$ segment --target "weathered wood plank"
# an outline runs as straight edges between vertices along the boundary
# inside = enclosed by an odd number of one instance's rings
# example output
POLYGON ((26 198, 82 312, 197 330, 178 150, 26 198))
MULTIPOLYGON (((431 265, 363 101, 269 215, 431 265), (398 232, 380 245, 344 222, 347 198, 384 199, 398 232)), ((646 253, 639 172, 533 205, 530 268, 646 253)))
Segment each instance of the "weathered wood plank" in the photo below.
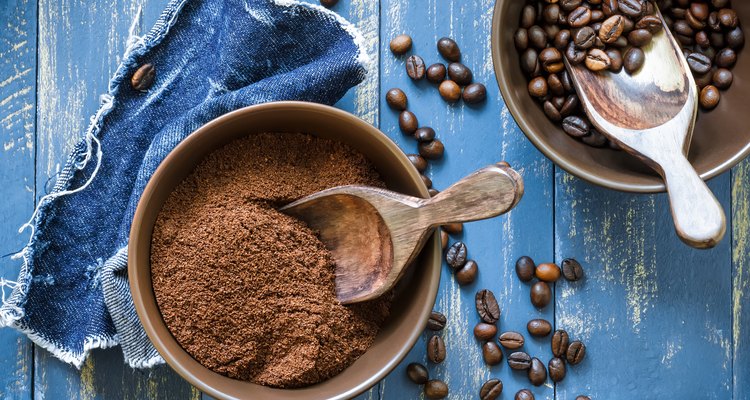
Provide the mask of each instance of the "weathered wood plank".
MULTIPOLYGON (((0 178, 0 186, 2 193, 0 204, 0 255, 16 252, 23 248, 29 238, 26 234, 20 234, 16 231, 27 219, 34 207, 34 176, 36 93, 36 3, 30 0, 12 0, 0 3, 0 92, 0 178)), ((33 371, 33 346, 26 337, 10 329, 3 329, 0 333, 0 398, 25 399, 31 398, 31 382, 33 371)), ((16 279, 20 265, 18 261, 3 256, 0 260, 0 276, 12 280, 16 279)), ((5 295, 10 295, 11 288, 3 288, 5 295)))
POLYGON ((732 301, 731 310, 732 319, 734 400, 745 400, 750 399, 750 236, 750 185, 750 161, 746 160, 732 170, 732 209, 731 216, 732 220, 733 262, 732 301))
MULTIPOLYGON (((382 0, 381 33, 381 128, 408 153, 416 152, 416 142, 400 133, 397 123, 398 114, 387 107, 382 96, 392 87, 401 87, 409 97, 409 107, 419 118, 422 126, 432 126, 446 146, 446 157, 429 168, 428 175, 439 189, 445 188, 462 177, 490 163, 506 160, 519 169, 525 180, 526 195, 517 208, 507 215, 493 220, 468 224, 461 238, 467 244, 470 257, 478 262, 480 271, 478 281, 466 287, 459 287, 445 266, 436 308, 447 315, 449 323, 443 334, 449 355, 444 363, 437 366, 426 363, 425 345, 431 334, 425 333, 403 363, 381 383, 384 399, 419 398, 421 389, 406 379, 404 369, 409 362, 421 362, 428 366, 432 377, 445 380, 451 389, 450 399, 475 399, 482 383, 491 377, 498 377, 505 382, 504 397, 509 399, 519 389, 530 386, 524 374, 512 372, 505 363, 491 369, 482 361, 481 346, 472 335, 473 326, 479 321, 474 305, 474 296, 477 290, 487 287, 495 293, 503 309, 499 329, 526 332, 526 323, 529 319, 542 317, 552 321, 554 308, 551 304, 542 312, 537 311, 529 302, 529 286, 519 282, 512 267, 520 255, 529 255, 539 261, 552 260, 552 166, 523 136, 504 105, 495 80, 490 53, 489 34, 494 0, 451 2, 436 0, 410 2, 382 0), (435 86, 425 81, 414 84, 405 74, 404 58, 395 58, 388 48, 389 40, 402 32, 411 35, 414 42, 412 53, 421 55, 427 64, 443 62, 436 49, 436 40, 443 36, 453 37, 463 49, 463 62, 473 70, 475 81, 486 83, 488 94, 487 104, 469 107, 462 103, 452 106, 442 101, 435 86)), ((544 342, 529 338, 525 349, 533 355, 544 354, 547 348, 544 342)), ((533 388, 537 399, 551 399, 554 391, 549 387, 533 388)))
MULTIPOLYGON (((39 99, 38 138, 39 144, 36 181, 39 188, 37 196, 43 195, 49 188, 64 162, 72 146, 81 138, 90 116, 96 111, 100 94, 106 91, 108 81, 121 58, 130 25, 137 12, 139 5, 143 5, 144 19, 142 26, 148 29, 156 20, 167 0, 138 1, 134 2, 122 0, 103 2, 73 1, 63 3, 46 0, 39 2, 39 60, 38 81, 39 99)), ((35 398, 80 398, 87 399, 110 398, 136 399, 153 398, 198 398, 201 394, 167 368, 159 368, 152 371, 135 371, 124 364, 120 350, 95 351, 80 371, 54 358, 47 352, 37 348, 35 364, 35 398)))
MULTIPOLYGON (((573 284, 563 281, 557 283, 556 326, 568 330, 572 338, 578 338, 588 345, 586 361, 569 369, 568 377, 557 388, 557 399, 572 399, 579 394, 589 394, 592 398, 621 399, 648 398, 731 399, 732 386, 731 269, 731 241, 728 237, 715 249, 708 251, 694 250, 681 243, 674 232, 666 195, 632 195, 594 187, 559 170, 556 174, 556 258, 575 257, 586 267, 586 280, 573 284)), ((710 186, 727 212, 730 204, 729 174, 713 179, 710 186)))

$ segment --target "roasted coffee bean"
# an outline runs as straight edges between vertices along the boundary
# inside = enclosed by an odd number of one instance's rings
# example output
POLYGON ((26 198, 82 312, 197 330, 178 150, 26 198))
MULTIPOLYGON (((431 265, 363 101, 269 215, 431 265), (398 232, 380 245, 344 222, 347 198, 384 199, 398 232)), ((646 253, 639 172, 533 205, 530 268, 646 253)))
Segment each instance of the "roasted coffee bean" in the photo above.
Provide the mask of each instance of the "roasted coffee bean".
POLYGON ((449 393, 449 389, 446 383, 440 380, 430 380, 425 384, 424 389, 424 396, 429 399, 433 400, 437 400, 446 398, 449 393))
POLYGON ((632 31, 628 35, 628 40, 630 44, 634 46, 641 47, 646 45, 651 42, 652 38, 652 33, 645 29, 637 29, 632 31))
POLYGON ((427 323, 427 329, 434 331, 440 331, 444 329, 446 325, 447 319, 444 314, 436 311, 432 311, 427 323))
POLYGON ((620 72, 623 67, 623 59, 620 50, 613 48, 609 48, 605 51, 609 57, 611 62, 610 66, 610 70, 614 72, 620 72))
POLYGON ((591 16, 591 22, 600 22, 604 20, 605 18, 603 11, 596 9, 592 9, 591 16))
POLYGON ((523 28, 519 28, 514 35, 514 45, 518 51, 523 51, 527 49, 529 45, 529 40, 528 33, 527 29, 523 28))
POLYGON ((702 49, 707 49, 710 45, 710 40, 707 33, 704 31, 699 31, 695 36, 695 41, 698 46, 702 49))
POLYGON ((695 81, 697 86, 701 89, 711 84, 712 79, 712 75, 710 72, 702 75, 696 75, 694 74, 695 81))
POLYGON ((530 48, 525 51, 521 56, 521 66, 523 71, 532 76, 535 75, 536 71, 540 69, 538 59, 538 54, 536 50, 530 48))
POLYGON ((146 92, 153 84, 155 77, 156 70, 153 64, 148 63, 141 66, 136 70, 132 76, 130 81, 132 88, 138 91, 142 92, 146 92))
POLYGON ((573 365, 577 365, 584 359, 586 351, 586 347, 582 342, 578 341, 572 341, 569 346, 566 354, 566 358, 569 364, 573 365))
POLYGON ((448 233, 452 235, 458 235, 462 233, 463 231, 463 224, 461 223, 451 223, 443 225, 442 224, 442 229, 448 233))
POLYGON ((428 189, 432 187, 432 182, 430 178, 424 175, 420 175, 420 177, 422 180, 424 184, 428 189))
POLYGON ((492 341, 488 341, 483 344, 482 349, 482 353, 484 361, 487 365, 492 366, 498 365, 502 362, 503 354, 500 348, 496 343, 492 341))
POLYGON ((495 400, 501 395, 503 388, 503 383, 498 379, 490 379, 481 386, 480 393, 480 400, 495 400))
POLYGON ((559 111, 554 105, 553 103, 549 101, 545 101, 543 105, 543 110, 545 114, 550 120, 554 122, 558 122, 561 121, 562 117, 559 111))
POLYGON ((618 6, 618 1, 616 0, 603 0, 601 5, 602 9, 603 12, 606 17, 609 17, 619 13, 618 6))
POLYGON ((547 96, 548 92, 548 85, 546 79, 542 77, 536 77, 529 82, 528 89, 530 94, 534 97, 541 98, 547 96))
POLYGON ((434 130, 429 127, 421 127, 416 130, 414 134, 415 139, 420 142, 428 142, 434 140, 436 135, 434 130))
POLYGON ((566 357, 568 346, 569 348, 569 337, 568 333, 564 330, 556 330, 553 334, 551 341, 551 347, 552 353, 555 357, 564 358, 566 357))
POLYGON ((577 116, 568 116, 563 120, 562 125, 564 131, 569 135, 573 137, 580 138, 587 135, 590 129, 589 125, 586 121, 581 118, 577 116))
POLYGON ((560 358, 556 357, 549 360, 548 366, 549 376, 553 382, 560 382, 565 378, 566 372, 565 362, 560 358))
POLYGON ((552 74, 562 71, 565 67, 562 59, 562 55, 557 49, 553 47, 549 47, 541 51, 539 55, 539 60, 543 68, 548 72, 552 74))
POLYGON ((544 29, 543 29, 536 24, 528 29, 529 41, 532 47, 540 50, 545 48, 547 43, 547 34, 544 29))
POLYGON ((526 256, 521 256, 516 262, 515 267, 516 273, 519 279, 523 282, 529 282, 534 278, 535 274, 535 269, 536 267, 534 261, 530 257, 526 256))
POLYGON ((501 314, 501 310, 493 293, 490 290, 484 289, 477 292, 475 298, 475 303, 477 311, 480 317, 484 322, 492 324, 497 322, 501 314))
POLYGON ((484 341, 488 341, 492 339, 497 333, 497 329, 496 325, 483 322, 479 322, 474 328, 474 334, 477 339, 484 341))
POLYGON ((486 88, 483 84, 479 83, 471 83, 465 87, 462 94, 462 98, 465 103, 470 104, 477 104, 485 101, 486 97, 486 88))
POLYGON ((575 43, 571 42, 566 50, 565 55, 571 64, 576 65, 581 63, 585 61, 587 53, 586 51, 575 46, 575 43))
POLYGON ((654 34, 662 30, 663 26, 660 19, 653 15, 646 15, 638 21, 635 25, 635 29, 645 29, 654 34))
POLYGON ((445 360, 446 356, 445 344, 441 336, 437 335, 433 335, 428 342, 427 347, 427 359, 433 363, 441 363, 445 360))
POLYGON ((427 169, 428 165, 427 161, 421 156, 417 154, 408 154, 407 157, 414 167, 421 173, 422 173, 427 169))
POLYGON ((565 11, 569 12, 577 8, 582 5, 582 0, 560 0, 559 2, 562 9, 565 11))
POLYGON ((673 31, 674 30, 676 34, 691 37, 695 34, 692 28, 683 20, 679 20, 674 23, 673 31))
POLYGON ((713 85, 708 85, 701 90, 699 98, 699 102, 702 108, 706 110, 711 110, 715 108, 719 104, 721 97, 719 90, 713 85))
POLYGON ((623 22, 624 18, 620 15, 613 15, 603 22, 601 27, 598 33, 598 37, 605 43, 610 44, 615 42, 622 35, 624 27, 624 23, 623 22))
POLYGON ((548 86, 551 96, 562 96, 565 92, 564 87, 557 74, 552 73, 547 78, 548 86))
POLYGON ((449 242, 449 237, 448 233, 441 229, 440 231, 441 245, 443 251, 445 251, 449 242))
POLYGON ((529 333, 533 336, 538 337, 544 337, 550 334, 552 329, 552 325, 547 321, 543 319, 531 319, 527 324, 527 329, 529 333))
MULTIPOLYGON (((535 398, 532 392, 527 389, 523 389, 518 391, 515 395, 514 400, 535 400, 535 398)), ((615 1, 617 0, 612 0, 615 1)))
POLYGON ((412 112, 408 111, 402 111, 399 116, 399 127, 403 133, 409 135, 413 135, 416 131, 418 127, 418 120, 416 116, 412 112))
POLYGON ((394 88, 389 90, 386 94, 386 101, 389 106, 393 109, 400 111, 406 110, 408 101, 406 94, 402 90, 397 88, 394 88))
POLYGON ((461 97, 461 89, 459 85, 455 82, 451 80, 444 80, 439 87, 439 92, 441 96, 446 102, 453 103, 457 102, 461 97))
POLYGON ((569 13, 567 17, 568 25, 573 28, 580 28, 587 25, 591 22, 591 9, 582 6, 575 9, 569 13))
POLYGON ((331 8, 337 4, 338 2, 338 0, 320 0, 320 4, 325 7, 327 8, 331 8))
POLYGON ((455 82, 461 86, 465 86, 471 83, 473 75, 470 69, 461 63, 453 62, 448 65, 448 73, 449 79, 455 82))
POLYGON ((732 9, 724 8, 718 11, 719 22, 720 22, 722 26, 733 29, 737 27, 739 23, 739 20, 736 12, 732 9))
POLYGON ((424 365, 417 363, 410 363, 406 369, 407 375, 410 380, 416 384, 420 385, 425 384, 429 380, 429 376, 428 371, 424 365))
POLYGON ((551 99, 551 103, 557 110, 561 109, 564 105, 566 99, 567 98, 559 96, 561 97, 554 97, 551 99))
POLYGON ((412 39, 409 35, 403 34, 395 37, 391 40, 390 45, 390 49, 394 55, 401 55, 405 54, 411 49, 412 45, 412 39))
POLYGON ((726 45, 733 49, 738 49, 742 47, 745 42, 745 38, 742 30, 739 26, 726 33, 726 45))
POLYGON ((573 38, 573 42, 577 48, 582 49, 588 49, 594 46, 596 34, 593 28, 587 26, 577 30, 573 38))
POLYGON ((588 69, 592 71, 601 71, 609 68, 611 64, 609 57, 603 50, 596 48, 588 50, 585 60, 585 64, 588 69))
POLYGON ((429 160, 434 160, 439 159, 443 156, 444 152, 444 145, 439 139, 435 139, 429 142, 420 142, 418 145, 418 151, 421 156, 429 160))
POLYGON ((535 386, 539 386, 543 384, 546 380, 547 376, 547 372, 545 367, 543 363, 537 358, 535 357, 531 359, 530 366, 527 372, 528 378, 531 384, 535 386))
POLYGON ((551 25, 556 24, 559 20, 560 12, 560 8, 558 4, 550 4, 543 8, 542 15, 542 19, 546 24, 551 25))
POLYGON ((706 3, 692 2, 690 6, 689 12, 696 18, 701 21, 707 20, 709 13, 709 7, 706 3))
POLYGON ((432 83, 438 84, 444 81, 446 76, 447 71, 445 65, 441 63, 437 63, 429 66, 426 71, 426 79, 432 83))
POLYGON ((698 19, 688 10, 685 14, 685 19, 692 28, 696 30, 701 30, 705 28, 706 24, 698 19))
POLYGON ((537 14, 535 7, 530 5, 526 5, 522 10, 520 21, 520 26, 523 28, 529 28, 534 24, 536 20, 537 14))
POLYGON ((736 52, 729 48, 725 48, 718 53, 716 57, 716 66, 724 68, 732 68, 735 64, 737 59, 736 52))
POLYGON ((591 400, 590 397, 582 395, 578 395, 580 396, 577 396, 575 400, 591 400))
POLYGON ((623 64, 626 71, 631 74, 639 70, 643 65, 645 60, 645 56, 644 51, 637 47, 632 47, 625 53, 624 58, 623 64))
POLYGON ((535 274, 537 278, 543 281, 550 282, 554 282, 558 280, 561 274, 560 268, 556 264, 552 263, 543 263, 538 265, 536 269, 535 274))
POLYGON ((710 71, 712 67, 711 59, 706 56, 702 54, 697 52, 693 52, 687 57, 687 61, 689 66, 691 70, 697 74, 704 74, 710 71))
POLYGON ((527 353, 523 352, 512 352, 508 357, 507 362, 510 368, 516 370, 525 370, 530 368, 531 362, 531 357, 527 353))
POLYGON ((722 29, 718 16, 718 11, 714 11, 709 14, 709 16, 707 20, 707 24, 708 28, 714 32, 720 32, 722 29))
POLYGON ((406 66, 407 75, 413 80, 420 80, 424 78, 426 69, 424 61, 421 57, 416 55, 411 55, 413 56, 408 57, 405 64, 406 66))
POLYGON ((560 113, 563 118, 565 118, 574 112, 577 108, 579 103, 578 99, 576 95, 569 95, 565 100, 563 104, 560 109, 560 113))
MULTIPOLYGON (((429 196, 432 197, 433 197, 440 193, 439 192, 438 190, 433 188, 429 188, 428 191, 429 196)), ((443 250, 445 250, 445 247, 443 247, 443 250)))
POLYGON ((629 46, 626 38, 627 37, 621 36, 612 44, 614 47, 621 48, 621 49, 629 46))
POLYGON ((466 285, 471 283, 475 281, 478 274, 478 266, 476 262, 472 260, 468 260, 462 267, 455 272, 455 277, 457 282, 461 285, 466 285))
POLYGON ((733 81, 733 75, 731 71, 727 69, 723 68, 719 68, 712 74, 712 79, 713 85, 720 89, 724 90, 729 88, 733 81))
POLYGON ((467 248, 465 244, 461 241, 457 241, 451 245, 446 254, 446 261, 449 266, 454 270, 462 267, 466 262, 467 252, 467 248))
POLYGON ((582 267, 578 261, 572 258, 565 258, 562 263, 562 273, 566 280, 571 281, 577 281, 583 278, 584 271, 582 267))
POLYGON ((711 0, 711 3, 714 7, 719 9, 728 7, 730 2, 730 0, 711 0))
POLYGON ((637 19, 641 16, 643 11, 642 4, 641 0, 618 0, 618 8, 621 13, 631 18, 637 19))
POLYGON ((459 47, 457 43, 451 38, 443 37, 438 40, 437 45, 437 49, 440 54, 447 60, 452 62, 456 62, 460 60, 461 56, 461 52, 459 47))
POLYGON ((503 333, 499 336, 498 341, 504 348, 513 350, 520 348, 524 345, 524 339, 523 335, 517 332, 512 331, 508 331, 503 333))
POLYGON ((607 144, 607 140, 605 136, 604 136, 596 130, 591 128, 589 134, 581 138, 581 141, 590 146, 595 147, 602 147, 607 144))
POLYGON ((565 51, 566 47, 570 43, 572 35, 569 29, 563 29, 558 32, 555 36, 553 40, 553 44, 555 48, 556 48, 560 51, 565 51))

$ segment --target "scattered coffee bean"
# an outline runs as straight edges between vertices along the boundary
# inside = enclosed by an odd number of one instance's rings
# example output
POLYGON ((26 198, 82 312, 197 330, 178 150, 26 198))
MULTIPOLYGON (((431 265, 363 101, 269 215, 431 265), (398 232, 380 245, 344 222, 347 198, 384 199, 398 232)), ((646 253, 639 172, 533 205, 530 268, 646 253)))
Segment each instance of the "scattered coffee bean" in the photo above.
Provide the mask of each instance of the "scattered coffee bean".
POLYGON ((623 59, 620 50, 612 48, 606 50, 606 52, 609 57, 611 62, 610 67, 610 71, 618 73, 622 70, 623 66, 623 59))
POLYGON ((580 6, 569 13, 567 18, 568 25, 573 28, 581 28, 587 25, 591 22, 591 9, 586 7, 580 6))
POLYGON ((540 308, 544 308, 550 303, 552 296, 551 290, 548 284, 544 281, 540 281, 535 283, 531 288, 530 293, 530 298, 531 302, 535 307, 540 308))
POLYGON ((411 49, 412 45, 412 39, 409 35, 403 34, 395 37, 391 40, 390 45, 390 49, 394 55, 403 55, 411 49))
POLYGON ((475 281, 478 274, 478 266, 476 262, 472 260, 468 260, 462 267, 455 272, 455 277, 457 282, 461 285, 466 285, 470 284, 475 281))
POLYGON ((426 69, 424 61, 421 57, 416 55, 412 55, 406 59, 406 67, 407 75, 413 80, 422 80, 425 76, 425 69, 426 69))
POLYGON ((441 63, 437 63, 431 65, 427 68, 426 73, 427 80, 435 84, 439 84, 445 80, 446 75, 447 71, 445 65, 441 63))
POLYGON ((719 90, 713 85, 708 85, 701 90, 699 98, 699 102, 702 108, 706 110, 711 110, 715 108, 719 104, 721 97, 719 90))
POLYGON ((730 48, 734 49, 738 49, 744 46, 745 41, 744 34, 741 28, 738 26, 726 34, 726 43, 730 48))
POLYGON ((547 321, 543 319, 531 319, 527 324, 527 329, 529 333, 533 336, 538 337, 544 337, 550 334, 552 329, 552 325, 547 321))
POLYGON ((400 111, 406 110, 408 101, 406 94, 402 90, 397 88, 394 88, 389 90, 386 94, 386 101, 389 106, 393 109, 400 111))
POLYGON ((444 80, 439 87, 439 92, 441 96, 446 102, 453 103, 457 102, 461 97, 461 89, 459 85, 455 82, 451 80, 444 80))
POLYGON ((541 51, 539 55, 539 60, 542 66, 547 72, 552 73, 557 73, 561 71, 565 68, 563 61, 562 55, 559 50, 553 47, 548 47, 541 51))
POLYGON ((624 29, 624 18, 620 15, 613 15, 603 22, 601 27, 598 33, 598 36, 604 43, 611 44, 617 41, 618 37, 619 39, 622 34, 624 29))
POLYGON ((409 379, 413 382, 419 385, 425 384, 429 380, 429 376, 428 371, 424 365, 417 363, 410 363, 407 367, 406 371, 409 379))
POLYGON ((716 66, 724 68, 731 68, 735 65, 737 58, 736 53, 733 49, 729 48, 725 48, 720 51, 716 56, 716 66))
POLYGON ((577 365, 584 359, 586 351, 586 347, 582 342, 578 341, 574 341, 569 344, 569 346, 566 354, 566 358, 569 364, 573 365, 577 365))
POLYGON ((461 223, 450 223, 442 226, 443 229, 448 233, 452 235, 460 235, 463 231, 463 224, 461 223))
POLYGON ((532 392, 527 389, 522 389, 515 394, 514 400, 535 400, 535 398, 532 392))
POLYGON ((583 119, 577 116, 569 116, 563 119, 562 126, 564 132, 573 137, 580 138, 588 135, 590 128, 589 124, 583 119))
POLYGON ((447 319, 445 315, 437 311, 433 311, 430 316, 427 323, 427 329, 434 331, 440 331, 444 329, 446 325, 447 319))
POLYGON ((560 358, 555 357, 550 360, 548 364, 548 369, 550 377, 553 382, 560 382, 565 378, 566 372, 565 362, 560 358))
POLYGON ((448 65, 447 71, 449 79, 461 86, 469 85, 472 81, 473 75, 470 69, 463 64, 457 62, 453 62, 448 65))
POLYGON ((421 156, 427 159, 432 160, 440 159, 444 153, 444 145, 439 139, 435 139, 429 142, 420 142, 418 145, 418 151, 421 156))
POLYGON ((481 386, 480 393, 480 400, 495 400, 501 395, 503 388, 503 384, 501 380, 497 379, 490 379, 481 386))
POLYGON ((427 169, 428 165, 426 159, 421 156, 417 154, 408 154, 407 157, 412 164, 417 170, 418 172, 423 173, 427 169))
POLYGON ((645 61, 645 56, 644 51, 637 47, 632 47, 626 51, 623 62, 625 70, 629 73, 632 74, 638 71, 643 65, 645 61))
POLYGON ((466 262, 467 254, 467 247, 463 242, 459 241, 452 244, 448 250, 446 254, 446 262, 454 271, 464 266, 466 262))
POLYGON ((569 336, 567 332, 563 330, 556 330, 553 334, 551 341, 551 346, 552 354, 556 357, 561 358, 565 358, 567 354, 567 350, 569 346, 569 336))
POLYGON ((327 8, 331 8, 337 4, 338 2, 338 0, 320 0, 320 4, 325 7, 327 8))
POLYGON ((446 353, 445 344, 442 338, 438 335, 433 335, 427 344, 427 359, 433 363, 442 363, 446 357, 446 353))
MULTIPOLYGON (((429 188, 428 190, 428 194, 432 197, 436 196, 439 192, 438 190, 433 188, 429 188)), ((445 250, 445 246, 443 246, 443 250, 445 250)))
POLYGON ((484 361, 487 365, 492 366, 498 365, 502 362, 503 354, 500 348, 496 343, 492 341, 488 341, 483 344, 482 351, 484 361))
POLYGON ((443 399, 447 397, 449 393, 449 389, 446 383, 440 380, 430 380, 425 384, 424 389, 424 393, 425 397, 432 400, 436 400, 443 399))
POLYGON ((722 26, 729 28, 735 28, 738 26, 739 20, 737 15, 735 11, 731 9, 724 8, 724 9, 719 10, 718 15, 719 21, 722 26))
POLYGON ((483 84, 479 83, 471 83, 465 87, 462 96, 463 100, 468 104, 475 104, 483 102, 486 98, 486 88, 483 84))
POLYGON ((565 258, 562 263, 562 273, 566 280, 571 281, 577 281, 582 279, 584 273, 582 267, 578 261, 572 258, 565 258))
POLYGON ((456 42, 452 39, 446 37, 440 38, 437 43, 437 49, 440 54, 447 60, 452 62, 456 62, 460 60, 461 56, 460 48, 456 42))
POLYGON ((693 52, 687 57, 687 61, 689 66, 691 70, 697 74, 704 74, 710 71, 712 67, 712 62, 710 58, 698 52, 693 52))
POLYGON ((531 384, 535 386, 539 386, 543 384, 546 380, 547 376, 547 372, 545 367, 543 363, 537 358, 535 357, 531 359, 530 366, 527 372, 528 378, 531 384))
POLYGON ((429 142, 435 139, 436 134, 432 128, 428 127, 421 127, 416 130, 414 134, 415 139, 419 142, 429 142))
POLYGON ((527 353, 523 352, 512 352, 508 357, 507 361, 510 368, 516 370, 525 370, 530 368, 531 364, 531 357, 527 353))
POLYGON ((551 121, 556 122, 560 121, 562 118, 560 112, 550 100, 546 101, 545 102, 543 106, 543 110, 545 114, 551 121))
POLYGON ((585 62, 586 67, 590 70, 595 72, 605 70, 609 68, 611 64, 611 61, 607 53, 602 50, 597 48, 593 48, 588 51, 586 55, 585 62))
POLYGON ((507 349, 514 350, 520 348, 524 345, 524 339, 523 335, 517 332, 512 331, 508 331, 503 333, 499 336, 498 341, 503 347, 507 349))
POLYGON ((490 290, 484 289, 477 292, 475 298, 475 303, 477 311, 480 317, 484 322, 492 324, 496 323, 500 317, 501 311, 494 294, 490 290))
POLYGON ((497 334, 497 329, 496 325, 483 322, 479 322, 474 328, 474 335, 478 340, 487 341, 491 340, 497 334))
POLYGON ((571 31, 567 29, 563 29, 558 32, 555 36, 553 42, 554 47, 561 51, 565 50, 570 42, 572 37, 571 31))
POLYGON ((530 257, 526 256, 521 256, 516 262, 515 267, 516 273, 519 279, 523 282, 529 282, 534 278, 535 274, 535 269, 536 267, 534 261, 530 257))
POLYGON ((153 64, 147 63, 139 67, 134 73, 131 78, 131 84, 132 88, 138 91, 142 92, 146 92, 153 84, 155 77, 156 70, 153 64))
POLYGON ((653 36, 651 32, 646 29, 638 29, 631 31, 628 35, 628 42, 633 46, 642 47, 646 45, 651 42, 653 36))
POLYGON ((537 266, 535 273, 536 277, 541 280, 547 282, 554 282, 558 280, 561 274, 560 268, 556 264, 552 263, 542 263, 537 266))
POLYGON ((729 88, 733 81, 733 75, 731 71, 725 68, 719 68, 714 71, 712 77, 712 81, 713 85, 720 89, 724 90, 729 88))
POLYGON ((417 130, 418 126, 418 120, 415 114, 409 111, 402 111, 399 116, 399 126, 401 130, 404 134, 411 135, 417 130))

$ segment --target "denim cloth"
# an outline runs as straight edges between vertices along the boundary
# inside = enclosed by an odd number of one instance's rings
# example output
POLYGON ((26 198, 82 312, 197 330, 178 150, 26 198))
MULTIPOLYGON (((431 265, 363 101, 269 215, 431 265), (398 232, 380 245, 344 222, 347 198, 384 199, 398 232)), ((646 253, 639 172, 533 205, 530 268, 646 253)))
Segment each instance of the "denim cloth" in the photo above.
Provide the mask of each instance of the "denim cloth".
POLYGON ((362 38, 353 26, 326 9, 292 0, 172 0, 147 36, 132 37, 126 52, 81 142, 76 146, 50 195, 44 197, 28 225, 33 229, 29 244, 17 257, 23 261, 17 282, 1 281, 13 289, 0 308, 0 324, 18 329, 62 360, 80 367, 91 349, 121 344, 127 364, 143 369, 164 362, 146 337, 134 309, 127 282, 127 248, 129 231, 135 208, 147 181, 163 159, 185 137, 210 120, 241 107, 275 100, 298 100, 333 104, 364 78, 367 59, 362 38), (154 84, 145 94, 132 89, 129 78, 143 63, 152 63, 157 70, 154 84))

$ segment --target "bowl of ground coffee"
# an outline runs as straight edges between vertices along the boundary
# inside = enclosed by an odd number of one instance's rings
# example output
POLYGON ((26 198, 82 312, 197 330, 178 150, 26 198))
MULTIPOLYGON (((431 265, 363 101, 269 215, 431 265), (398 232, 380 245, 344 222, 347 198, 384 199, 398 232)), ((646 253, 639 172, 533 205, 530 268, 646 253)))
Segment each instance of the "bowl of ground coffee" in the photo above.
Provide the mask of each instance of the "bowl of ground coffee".
POLYGON ((561 61, 563 57, 586 56, 587 52, 605 52, 609 71, 637 71, 637 61, 642 62, 640 47, 647 46, 652 34, 662 28, 653 24, 654 7, 658 5, 672 33, 682 46, 701 94, 700 107, 688 159, 703 179, 709 179, 729 169, 750 153, 750 113, 746 112, 746 99, 750 94, 750 53, 744 48, 745 28, 750 26, 750 2, 742 0, 647 0, 593 1, 497 0, 493 17, 491 43, 495 73, 507 107, 524 133, 541 152, 566 171, 590 182, 613 189, 632 192, 660 192, 665 190, 662 180, 656 173, 636 158, 616 149, 586 121, 561 61), (612 28, 612 21, 623 22, 621 27, 612 28), (621 37, 610 41, 613 32, 621 37))
POLYGON ((440 242, 435 236, 391 293, 370 302, 344 306, 335 299, 334 260, 311 229, 302 222, 279 212, 278 208, 307 195, 331 187, 349 184, 378 186, 424 198, 429 194, 414 166, 393 142, 371 125, 343 111, 312 103, 280 102, 249 107, 218 117, 193 133, 172 151, 155 172, 140 199, 131 229, 128 272, 136 310, 148 336, 169 365, 196 387, 217 398, 339 399, 352 397, 377 383, 406 355, 424 328, 435 300, 440 274, 440 242))

